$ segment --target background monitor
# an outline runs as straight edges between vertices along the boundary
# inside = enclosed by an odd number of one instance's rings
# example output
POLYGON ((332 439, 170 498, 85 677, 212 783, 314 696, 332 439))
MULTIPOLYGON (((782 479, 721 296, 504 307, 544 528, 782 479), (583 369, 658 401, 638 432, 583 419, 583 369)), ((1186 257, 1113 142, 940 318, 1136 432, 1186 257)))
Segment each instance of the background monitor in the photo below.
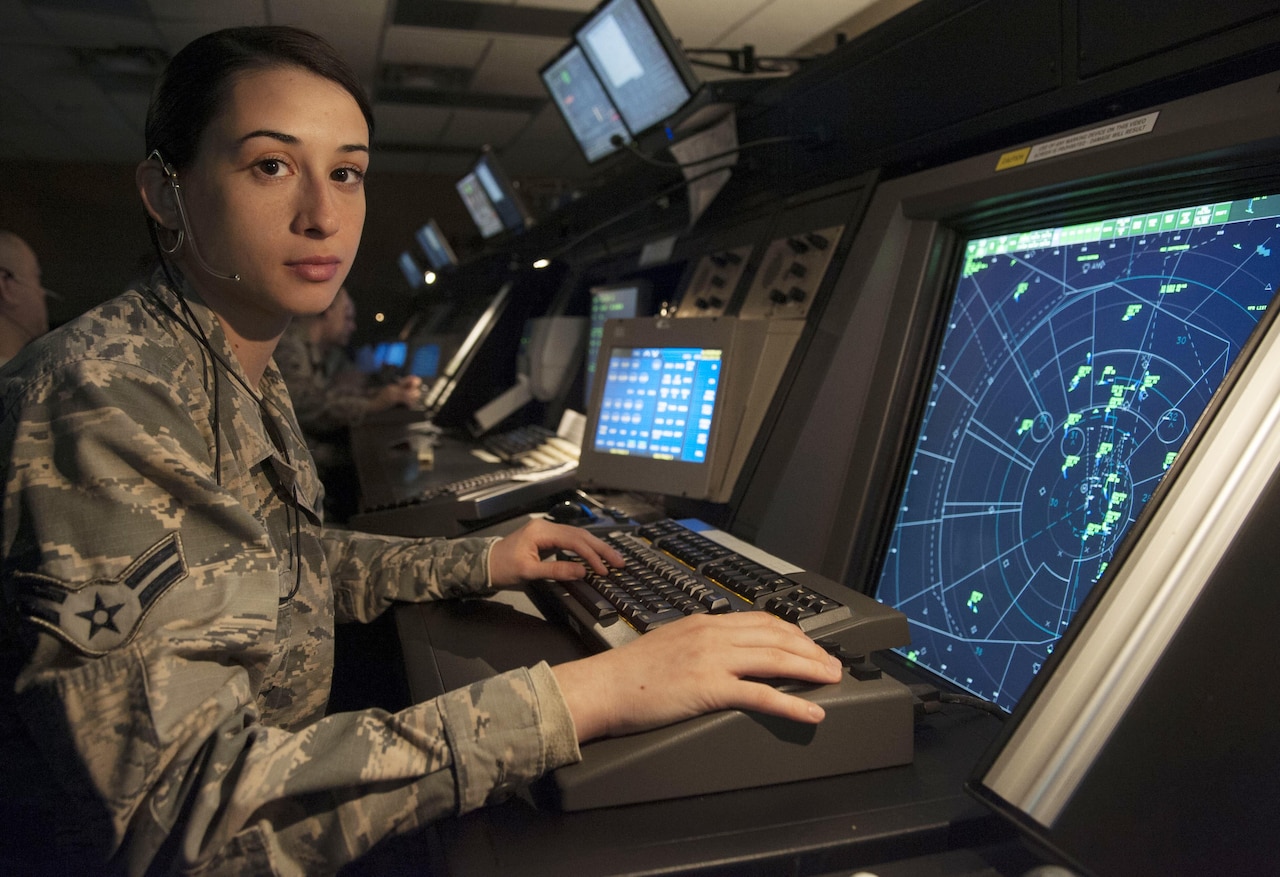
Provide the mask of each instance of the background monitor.
POLYGON ((483 238, 488 239, 502 232, 504 228, 503 222, 480 181, 477 173, 474 169, 456 182, 456 188, 471 218, 483 238))
POLYGON ((437 272, 457 266, 457 258, 449 242, 433 218, 415 232, 415 237, 430 266, 437 272))
POLYGON ((441 355, 441 348, 439 343, 423 343, 413 348, 413 352, 408 365, 407 374, 424 379, 433 378, 438 374, 441 355))
POLYGON ((635 280, 626 282, 593 287, 589 290, 590 308, 586 354, 584 364, 584 399, 590 399, 597 367, 597 360, 606 322, 611 319, 629 319, 642 316, 648 316, 650 312, 651 288, 648 282, 643 280, 635 280))
POLYGON ((505 230, 512 232, 520 232, 532 225, 532 218, 518 190, 504 171, 494 155, 486 150, 475 163, 472 171, 488 197, 505 230))
POLYGON ((374 362, 376 370, 388 369, 393 370, 399 370, 403 368, 406 362, 407 352, 407 344, 402 341, 385 341, 376 344, 374 348, 374 362))
POLYGON ((471 261, 460 269, 459 286, 468 290, 448 320, 440 323, 432 337, 449 345, 442 348, 439 373, 424 396, 424 404, 433 421, 442 428, 467 424, 474 412, 512 384, 516 375, 516 355, 525 321, 543 313, 564 279, 562 266, 511 272, 504 259, 471 261), (480 294, 484 289, 493 289, 492 293, 480 294))
POLYGON ((466 333, 432 386, 424 395, 424 402, 428 411, 434 413, 448 403, 457 386, 458 380, 474 358, 480 346, 503 314, 513 282, 507 280, 488 301, 485 308, 468 328, 466 333))
POLYGON ((398 262, 401 271, 410 287, 416 290, 425 285, 425 274, 411 254, 406 251, 400 254, 398 262))
POLYGON ((631 135, 595 71, 578 44, 571 44, 566 50, 540 71, 542 80, 588 163, 593 163, 617 151, 622 146, 613 142, 615 136, 629 141, 631 135))
POLYGON ((607 0, 593 11, 575 31, 575 39, 596 71, 607 93, 629 130, 637 135, 664 121, 687 104, 698 87, 698 81, 681 50, 650 0, 607 0))

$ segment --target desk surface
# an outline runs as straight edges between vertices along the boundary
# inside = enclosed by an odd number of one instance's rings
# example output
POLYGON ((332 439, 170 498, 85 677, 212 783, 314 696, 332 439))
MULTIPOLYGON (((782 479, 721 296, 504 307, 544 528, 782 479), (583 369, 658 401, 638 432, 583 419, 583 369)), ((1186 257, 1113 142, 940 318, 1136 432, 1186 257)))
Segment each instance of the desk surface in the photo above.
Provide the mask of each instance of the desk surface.
POLYGON ((475 441, 442 434, 434 439, 432 451, 433 463, 424 463, 409 439, 424 439, 426 434, 415 434, 412 424, 394 421, 387 422, 372 421, 351 429, 352 450, 360 482, 362 508, 392 504, 421 493, 428 487, 478 475, 501 467, 500 463, 486 462, 472 452, 478 447, 475 441))
MULTIPOLYGON (((703 874, 816 874, 922 857, 955 864, 953 853, 972 866, 973 850, 993 844, 1017 862, 1023 854, 1009 827, 962 791, 970 769, 1000 729, 998 719, 964 707, 950 706, 920 721, 915 731, 915 760, 908 765, 862 773, 683 799, 567 813, 540 807, 531 793, 433 827, 437 866, 454 875, 573 875, 698 873, 703 874)), ((530 615, 519 597, 397 607, 396 621, 415 699, 434 696, 433 687, 452 688, 493 673, 542 659, 557 662, 584 655, 586 648, 565 630, 530 615)), ((1019 873, 1023 870, 952 871, 944 869, 918 873, 1019 873)))

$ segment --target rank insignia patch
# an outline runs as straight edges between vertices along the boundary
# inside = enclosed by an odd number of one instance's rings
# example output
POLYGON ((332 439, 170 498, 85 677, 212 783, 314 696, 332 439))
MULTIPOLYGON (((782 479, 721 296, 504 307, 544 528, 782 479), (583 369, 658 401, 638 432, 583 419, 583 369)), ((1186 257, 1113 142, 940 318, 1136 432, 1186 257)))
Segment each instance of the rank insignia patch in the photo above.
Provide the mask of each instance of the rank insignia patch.
POLYGON ((15 577, 17 609, 23 617, 54 634, 74 648, 87 655, 102 655, 129 642, 151 607, 168 589, 189 575, 179 536, 176 532, 158 542, 139 557, 114 579, 96 579, 82 583, 67 582, 39 574, 19 573, 15 577))

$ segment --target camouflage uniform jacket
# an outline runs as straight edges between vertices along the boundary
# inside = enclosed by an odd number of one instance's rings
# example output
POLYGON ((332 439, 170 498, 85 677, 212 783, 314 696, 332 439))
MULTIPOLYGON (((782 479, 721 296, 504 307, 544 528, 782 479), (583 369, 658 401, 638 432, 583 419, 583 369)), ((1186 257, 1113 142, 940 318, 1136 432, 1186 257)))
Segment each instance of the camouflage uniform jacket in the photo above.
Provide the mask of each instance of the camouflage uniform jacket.
POLYGON ((0 556, 0 773, 8 794, 0 795, 0 853, 60 873, 328 873, 387 835, 411 830, 439 817, 471 810, 578 756, 571 719, 546 664, 505 674, 392 715, 378 710, 323 716, 331 679, 333 621, 373 618, 394 600, 421 600, 483 592, 488 586, 488 541, 409 540, 324 529, 318 515, 320 488, 277 369, 269 367, 256 395, 226 372, 245 380, 216 318, 196 299, 190 306, 224 366, 214 367, 196 339, 178 324, 176 296, 153 280, 154 295, 129 291, 29 346, 0 376, 0 460, 4 466, 0 556))

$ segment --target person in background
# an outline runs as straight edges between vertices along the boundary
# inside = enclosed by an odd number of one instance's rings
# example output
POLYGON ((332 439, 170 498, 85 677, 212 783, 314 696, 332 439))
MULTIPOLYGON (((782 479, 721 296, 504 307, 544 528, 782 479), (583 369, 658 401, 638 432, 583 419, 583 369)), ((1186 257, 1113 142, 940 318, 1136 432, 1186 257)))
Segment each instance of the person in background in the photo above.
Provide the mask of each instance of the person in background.
POLYGON ((350 440, 349 428, 359 425, 367 416, 399 406, 411 407, 421 399, 421 380, 410 375, 380 386, 370 386, 365 375, 357 371, 344 352, 356 327, 356 307, 346 288, 341 287, 332 304, 318 315, 294 319, 275 348, 275 361, 288 389, 297 417, 326 489, 326 510, 335 522, 344 523, 357 509, 359 486, 350 440))
POLYGON ((396 712, 374 709, 327 714, 334 621, 374 619, 394 602, 467 597, 540 579, 571 580, 625 561, 586 531, 537 519, 505 537, 448 540, 383 537, 326 527, 319 502, 322 490, 272 353, 290 321, 329 308, 356 254, 363 225, 373 120, 361 83, 326 41, 293 27, 251 27, 215 32, 194 41, 172 58, 153 96, 136 178, 160 262, 150 279, 27 345, 0 374, 0 773, 0 874, 328 874, 363 856, 382 841, 502 799, 546 772, 580 759, 580 742, 657 726, 735 706, 810 724, 823 719, 820 707, 759 679, 784 677, 831 684, 841 667, 795 626, 765 613, 695 616, 660 627, 629 645, 567 663, 517 668, 396 712))
POLYGON ((22 238, 10 231, 0 230, 0 365, 4 364, 31 341, 47 332, 49 328, 46 298, 51 293, 42 286, 40 264, 34 252, 22 238))

